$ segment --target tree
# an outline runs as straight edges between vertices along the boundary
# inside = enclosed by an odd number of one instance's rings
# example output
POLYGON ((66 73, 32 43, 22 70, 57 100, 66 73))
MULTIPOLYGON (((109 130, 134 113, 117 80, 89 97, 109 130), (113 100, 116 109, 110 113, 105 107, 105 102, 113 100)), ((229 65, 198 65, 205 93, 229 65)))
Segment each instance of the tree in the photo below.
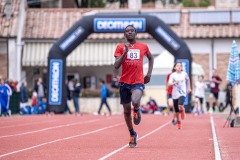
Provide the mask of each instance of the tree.
POLYGON ((182 0, 183 6, 186 7, 196 7, 196 4, 192 1, 194 0, 182 0))
POLYGON ((93 8, 104 8, 105 6, 105 4, 103 0, 90 0, 90 6, 88 7, 93 8))
POLYGON ((199 6, 204 7, 208 7, 210 5, 210 1, 208 0, 201 0, 199 4, 199 6))
POLYGON ((77 8, 104 8, 105 6, 104 0, 75 0, 75 5, 76 3, 77 8))

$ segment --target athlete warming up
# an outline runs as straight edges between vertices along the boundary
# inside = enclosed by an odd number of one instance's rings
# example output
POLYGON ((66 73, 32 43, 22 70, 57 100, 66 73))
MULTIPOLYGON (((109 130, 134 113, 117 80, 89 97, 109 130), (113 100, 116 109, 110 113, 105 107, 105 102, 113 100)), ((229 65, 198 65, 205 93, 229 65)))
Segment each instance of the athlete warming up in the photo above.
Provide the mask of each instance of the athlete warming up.
POLYGON ((138 135, 137 134, 133 127, 132 121, 131 110, 131 103, 133 106, 133 120, 135 125, 139 124, 141 120, 140 101, 142 97, 144 88, 144 84, 148 83, 150 81, 153 65, 154 59, 149 50, 147 45, 136 41, 136 37, 137 33, 135 28, 131 25, 128 25, 124 31, 124 35, 128 43, 123 44, 119 44, 116 48, 115 55, 115 61, 114 65, 115 69, 119 69, 122 65, 122 71, 120 79, 120 101, 123 106, 124 110, 124 117, 130 134, 130 138, 129 147, 136 147, 138 135), (145 56, 148 58, 149 62, 148 72, 144 78, 143 71, 143 57, 145 56))
POLYGON ((185 117, 185 111, 184 104, 184 100, 187 95, 187 94, 191 92, 190 80, 188 75, 186 72, 182 71, 182 64, 178 62, 174 65, 175 72, 171 74, 169 80, 168 84, 169 86, 173 86, 172 93, 173 102, 175 114, 176 114, 177 122, 177 128, 180 129, 181 129, 181 122, 179 116, 179 112, 181 115, 181 116, 182 121, 185 117))

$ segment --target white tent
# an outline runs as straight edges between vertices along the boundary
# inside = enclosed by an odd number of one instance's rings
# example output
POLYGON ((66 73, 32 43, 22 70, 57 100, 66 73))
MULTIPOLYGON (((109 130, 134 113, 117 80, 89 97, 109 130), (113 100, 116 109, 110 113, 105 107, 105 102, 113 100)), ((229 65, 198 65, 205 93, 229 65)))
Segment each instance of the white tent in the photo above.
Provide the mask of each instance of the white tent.
MULTIPOLYGON (((166 50, 165 50, 158 56, 154 59, 154 63, 152 75, 166 75, 171 72, 172 69, 174 64, 174 59, 173 55, 166 50)), ((194 62, 192 62, 192 76, 204 75, 205 73, 201 65, 194 62)), ((143 65, 144 70, 144 73, 147 73, 148 67, 148 63, 147 63, 143 65)))

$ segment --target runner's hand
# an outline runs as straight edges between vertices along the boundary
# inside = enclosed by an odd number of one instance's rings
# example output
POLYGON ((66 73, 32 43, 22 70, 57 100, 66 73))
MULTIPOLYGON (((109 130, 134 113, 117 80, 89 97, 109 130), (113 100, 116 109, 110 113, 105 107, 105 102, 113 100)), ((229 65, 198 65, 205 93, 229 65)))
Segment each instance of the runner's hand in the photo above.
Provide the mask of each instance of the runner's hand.
POLYGON ((191 93, 191 89, 188 89, 187 93, 190 94, 191 93))
POLYGON ((130 44, 131 43, 125 43, 125 48, 124 49, 125 53, 128 52, 130 44))
POLYGON ((144 84, 146 84, 150 82, 150 80, 151 76, 147 75, 144 77, 144 84))

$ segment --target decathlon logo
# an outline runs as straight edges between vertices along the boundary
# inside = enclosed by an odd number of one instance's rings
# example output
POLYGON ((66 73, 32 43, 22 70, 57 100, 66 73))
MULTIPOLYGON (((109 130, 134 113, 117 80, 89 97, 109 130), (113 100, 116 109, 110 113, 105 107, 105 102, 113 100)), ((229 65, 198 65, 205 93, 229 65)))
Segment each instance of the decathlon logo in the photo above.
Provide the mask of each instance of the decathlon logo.
POLYGON ((68 37, 60 44, 60 47, 63 51, 67 49, 66 48, 70 46, 83 32, 84 30, 81 26, 79 27, 68 37))
POLYGON ((136 29, 138 31, 144 32, 146 27, 146 22, 145 18, 95 18, 94 21, 94 31, 97 32, 123 32, 126 26, 129 25, 133 25, 136 29))
POLYGON ((62 86, 62 71, 63 73, 62 62, 63 64, 62 60, 58 60, 54 59, 56 60, 50 60, 50 69, 49 74, 50 72, 49 83, 49 87, 50 85, 49 92, 50 92, 49 97, 49 104, 52 105, 59 105, 61 104, 62 86))

